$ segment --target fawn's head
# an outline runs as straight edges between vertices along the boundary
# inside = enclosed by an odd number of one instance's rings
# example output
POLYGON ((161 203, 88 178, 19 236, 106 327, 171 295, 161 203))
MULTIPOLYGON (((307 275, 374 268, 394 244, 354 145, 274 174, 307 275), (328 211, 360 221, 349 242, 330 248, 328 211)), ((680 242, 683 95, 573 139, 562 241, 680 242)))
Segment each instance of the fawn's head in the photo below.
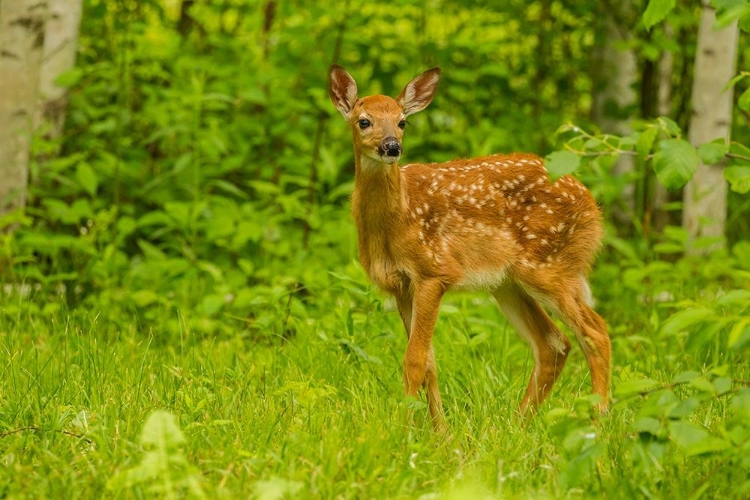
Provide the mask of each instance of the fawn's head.
POLYGON ((377 95, 359 98, 357 94, 357 85, 353 78, 341 66, 333 65, 330 72, 329 94, 334 106, 340 111, 351 127, 356 151, 372 160, 388 164, 398 162, 402 152, 402 138, 407 116, 422 110, 428 106, 436 93, 440 75, 440 68, 429 69, 408 83, 395 100, 389 96, 377 95))

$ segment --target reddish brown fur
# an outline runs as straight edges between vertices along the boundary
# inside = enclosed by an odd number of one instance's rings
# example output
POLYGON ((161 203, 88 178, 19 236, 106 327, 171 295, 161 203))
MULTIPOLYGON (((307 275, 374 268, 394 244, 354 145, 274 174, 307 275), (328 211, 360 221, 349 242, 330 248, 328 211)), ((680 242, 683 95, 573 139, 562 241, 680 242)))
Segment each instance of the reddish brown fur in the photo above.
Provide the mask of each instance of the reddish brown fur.
POLYGON ((538 303, 548 306, 575 332, 588 358, 594 391, 603 397, 602 408, 606 406, 610 373, 610 343, 603 320, 590 308, 586 277, 603 235, 598 207, 586 188, 574 177, 564 177, 551 184, 541 158, 528 154, 497 155, 437 164, 412 164, 400 168, 397 162, 378 155, 378 146, 384 137, 403 137, 398 124, 409 110, 410 114, 428 106, 436 89, 438 70, 432 70, 413 80, 395 100, 385 96, 372 96, 348 102, 344 94, 354 83, 343 69, 332 69, 331 98, 351 125, 355 152, 355 183, 351 207, 358 230, 360 262, 373 281, 396 299, 409 339, 404 365, 404 381, 407 394, 414 395, 419 386, 425 385, 432 416, 437 427, 444 425, 431 338, 442 294, 452 289, 486 289, 492 292, 509 320, 534 349, 535 368, 521 407, 530 411, 544 399, 564 365, 570 345, 538 303), (357 123, 364 117, 372 123, 364 130, 357 123))

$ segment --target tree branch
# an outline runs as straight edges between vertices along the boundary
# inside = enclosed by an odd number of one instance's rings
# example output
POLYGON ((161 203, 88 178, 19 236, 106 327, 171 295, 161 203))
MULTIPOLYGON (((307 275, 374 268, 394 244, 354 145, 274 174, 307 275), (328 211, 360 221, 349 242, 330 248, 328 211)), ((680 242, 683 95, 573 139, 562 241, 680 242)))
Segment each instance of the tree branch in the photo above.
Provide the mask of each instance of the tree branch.
MULTIPOLYGON (((629 150, 614 149, 605 151, 582 151, 566 146, 565 149, 581 157, 595 157, 618 156, 622 155, 627 156, 638 156, 637 152, 629 150)), ((750 156, 733 153, 725 153, 724 157, 728 158, 737 159, 750 162, 750 156)), ((655 154, 649 154, 643 159, 648 160, 654 159, 655 154)))

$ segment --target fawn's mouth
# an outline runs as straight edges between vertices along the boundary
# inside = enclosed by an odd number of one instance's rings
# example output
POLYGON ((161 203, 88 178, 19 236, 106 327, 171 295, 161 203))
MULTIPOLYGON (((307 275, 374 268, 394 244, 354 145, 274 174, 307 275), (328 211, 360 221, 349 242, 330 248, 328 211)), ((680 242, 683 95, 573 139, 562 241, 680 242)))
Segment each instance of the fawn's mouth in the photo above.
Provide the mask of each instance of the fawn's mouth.
POLYGON ((384 163, 389 164, 397 163, 400 158, 400 154, 396 156, 388 155, 390 154, 386 154, 384 155, 379 155, 379 159, 384 163))
POLYGON ((401 156, 400 151, 399 154, 394 156, 393 154, 389 155, 388 152, 378 151, 380 150, 366 150, 363 155, 364 156, 372 160, 382 163, 390 165, 396 163, 400 160, 401 156))

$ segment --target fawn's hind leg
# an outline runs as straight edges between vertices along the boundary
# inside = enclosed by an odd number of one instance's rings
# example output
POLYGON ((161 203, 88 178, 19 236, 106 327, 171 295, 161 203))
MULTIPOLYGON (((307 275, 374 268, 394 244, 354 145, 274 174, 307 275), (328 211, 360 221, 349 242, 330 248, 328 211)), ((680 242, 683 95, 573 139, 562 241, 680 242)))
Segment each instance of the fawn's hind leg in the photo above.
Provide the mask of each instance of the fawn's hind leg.
POLYGON ((520 336, 530 344, 534 356, 535 366, 530 378, 526 392, 520 406, 521 413, 525 414, 534 411, 539 404, 546 398, 565 364, 570 348, 570 341, 560 331, 539 304, 517 284, 507 284, 493 291, 493 295, 510 324, 516 329, 520 336))
POLYGON ((608 402, 611 373, 611 343, 606 324, 602 318, 592 309, 592 298, 588 283, 582 275, 564 281, 564 286, 557 287, 554 294, 549 290, 539 290, 556 314, 575 334, 579 344, 584 352, 590 369, 593 392, 602 397, 599 407, 600 411, 606 411, 608 402))

